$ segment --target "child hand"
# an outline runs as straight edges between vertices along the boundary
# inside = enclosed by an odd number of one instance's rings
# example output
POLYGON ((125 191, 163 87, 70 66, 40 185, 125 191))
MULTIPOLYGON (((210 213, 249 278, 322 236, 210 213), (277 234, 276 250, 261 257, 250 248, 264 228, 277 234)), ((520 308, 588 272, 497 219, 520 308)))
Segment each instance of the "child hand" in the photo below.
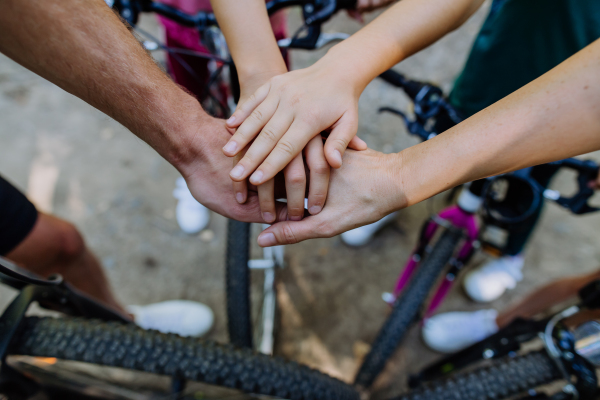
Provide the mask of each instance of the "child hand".
POLYGON ((245 180, 251 174, 250 183, 260 185, 271 179, 297 156, 310 140, 325 130, 331 129, 331 133, 325 144, 324 152, 327 161, 333 168, 339 168, 342 163, 342 155, 348 145, 358 150, 366 150, 366 144, 355 136, 357 128, 357 114, 359 91, 354 89, 351 80, 343 78, 341 73, 337 73, 325 63, 318 63, 303 70, 294 71, 274 78, 257 90, 253 96, 241 105, 227 122, 228 126, 232 128, 238 127, 236 132, 223 149, 224 153, 229 156, 235 156, 255 138, 244 156, 229 175, 235 181, 245 180))
MULTIPOLYGON (((307 174, 309 174, 309 184, 307 208, 310 215, 316 215, 321 211, 325 203, 329 185, 330 167, 324 158, 322 138, 318 135, 309 142, 302 153, 298 154, 283 170, 287 201, 287 220, 300 221, 305 216, 305 205, 307 174)), ((276 213, 274 186, 274 178, 257 187, 261 211, 264 221, 272 224, 275 220, 276 213)))

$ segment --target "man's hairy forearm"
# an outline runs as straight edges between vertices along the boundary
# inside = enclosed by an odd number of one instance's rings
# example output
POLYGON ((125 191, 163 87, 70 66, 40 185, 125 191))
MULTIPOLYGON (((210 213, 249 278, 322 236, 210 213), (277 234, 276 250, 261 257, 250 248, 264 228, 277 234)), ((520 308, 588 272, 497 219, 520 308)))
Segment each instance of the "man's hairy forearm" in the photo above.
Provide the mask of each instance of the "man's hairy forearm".
POLYGON ((409 206, 444 190, 462 183, 527 167, 571 157, 600 149, 600 39, 538 79, 433 139, 407 149, 400 153, 401 174, 397 178, 405 180, 403 184, 409 206))
POLYGON ((187 138, 181 132, 190 130, 187 117, 191 115, 197 119, 205 116, 198 103, 170 80, 158 67, 120 20, 102 0, 2 0, 0 4, 0 51, 17 62, 117 120, 149 144, 171 163, 177 164, 189 156, 185 153, 187 138))

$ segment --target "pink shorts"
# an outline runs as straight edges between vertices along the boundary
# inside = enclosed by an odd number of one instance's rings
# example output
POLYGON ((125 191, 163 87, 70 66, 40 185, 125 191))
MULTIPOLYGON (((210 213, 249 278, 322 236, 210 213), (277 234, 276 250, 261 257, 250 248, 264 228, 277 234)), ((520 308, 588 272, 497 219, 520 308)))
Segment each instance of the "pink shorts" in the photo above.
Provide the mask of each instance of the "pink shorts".
MULTIPOLYGON (((168 64, 169 70, 175 82, 184 87, 198 98, 202 95, 209 77, 209 72, 207 66, 207 60, 192 56, 179 54, 176 56, 186 62, 194 71, 200 81, 192 76, 177 60, 172 54, 168 54, 168 64)), ((165 30, 165 37, 166 45, 170 47, 186 49, 206 53, 209 51, 201 44, 201 37, 199 33, 196 29, 182 26, 166 18, 159 16, 159 20, 165 30)), ((212 11, 211 5, 209 0, 161 0, 162 3, 175 7, 187 13, 195 13, 201 11, 212 11)), ((271 23, 277 40, 286 37, 286 15, 282 12, 280 12, 271 17, 271 23)))

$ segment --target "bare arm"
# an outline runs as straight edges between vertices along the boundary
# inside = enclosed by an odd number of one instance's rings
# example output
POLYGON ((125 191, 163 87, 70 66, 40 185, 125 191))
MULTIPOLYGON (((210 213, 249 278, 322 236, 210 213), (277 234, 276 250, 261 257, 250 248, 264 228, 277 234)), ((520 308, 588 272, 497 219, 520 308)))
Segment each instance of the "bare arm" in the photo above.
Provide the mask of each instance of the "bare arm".
POLYGON ((411 178, 404 181, 408 205, 414 204, 439 192, 462 183, 485 177, 582 154, 600 149, 600 41, 596 41, 546 74, 432 140, 410 148, 400 153, 404 167, 401 174, 411 178))
POLYGON ((323 59, 323 64, 329 64, 348 79, 356 90, 362 92, 368 83, 380 74, 406 58, 427 47, 460 26, 480 7, 484 0, 401 0, 377 18, 348 39, 333 47, 323 59), (354 68, 346 68, 350 64, 354 68))
POLYGON ((281 222, 264 231, 259 238, 259 244, 264 245, 292 243, 315 237, 328 237, 377 220, 391 212, 417 203, 445 190, 463 183, 490 176, 590 152, 600 150, 600 39, 541 77, 451 129, 428 141, 404 150, 398 154, 386 155, 370 150, 360 152, 348 151, 342 167, 332 173, 328 202, 321 213, 299 222, 281 222))
POLYGON ((241 2, 237 0, 210 0, 221 30, 225 37, 237 69, 242 91, 242 99, 249 96, 260 86, 274 76, 287 72, 286 66, 275 39, 271 26, 264 0, 247 0, 241 2))
POLYGON ((239 205, 235 200, 226 173, 231 161, 223 156, 220 149, 229 137, 223 122, 209 117, 194 98, 187 94, 169 79, 155 64, 119 19, 102 0, 2 0, 0 4, 0 51, 22 65, 90 104, 118 121, 146 142, 183 174, 197 199, 215 211, 244 220, 261 221, 256 197, 245 205, 239 205))
MULTIPOLYGON (((337 169, 342 165, 342 155, 357 133, 358 119, 358 99, 368 83, 390 67, 429 45, 459 26, 482 4, 483 0, 402 0, 396 4, 350 38, 335 46, 321 59, 310 67, 273 78, 269 83, 259 88, 250 100, 241 104, 234 114, 234 121, 227 123, 231 128, 238 127, 237 131, 230 141, 239 150, 254 140, 248 151, 239 163, 241 173, 231 177, 235 180, 249 179, 254 184, 259 185, 285 167, 295 155, 299 153, 312 138, 324 130, 332 129, 324 149, 328 164, 337 169), (260 131, 265 126, 269 127, 269 134, 260 131)), ((238 154, 235 150, 225 153, 230 156, 238 154)))

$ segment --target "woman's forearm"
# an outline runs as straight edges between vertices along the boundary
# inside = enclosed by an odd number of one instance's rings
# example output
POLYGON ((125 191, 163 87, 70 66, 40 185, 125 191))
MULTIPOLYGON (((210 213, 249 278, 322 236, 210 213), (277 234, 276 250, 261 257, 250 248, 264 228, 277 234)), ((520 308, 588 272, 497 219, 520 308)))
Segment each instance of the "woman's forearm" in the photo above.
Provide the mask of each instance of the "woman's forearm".
POLYGON ((357 88, 361 92, 368 83, 383 72, 404 59, 425 48, 464 23, 482 4, 484 0, 402 0, 381 15, 348 39, 332 48, 321 62, 339 66, 339 73, 345 75, 357 88))
POLYGON ((600 149, 600 39, 541 77, 451 129, 428 141, 399 152, 399 162, 403 165, 400 176, 409 206, 459 184, 490 176, 586 153, 600 149))
POLYGON ((239 78, 242 85, 247 81, 258 76, 269 75, 261 81, 267 81, 271 76, 287 72, 286 66, 274 36, 266 9, 264 0, 248 0, 244 1, 232 0, 211 0, 212 7, 219 23, 220 28, 224 35, 237 68, 239 78))

